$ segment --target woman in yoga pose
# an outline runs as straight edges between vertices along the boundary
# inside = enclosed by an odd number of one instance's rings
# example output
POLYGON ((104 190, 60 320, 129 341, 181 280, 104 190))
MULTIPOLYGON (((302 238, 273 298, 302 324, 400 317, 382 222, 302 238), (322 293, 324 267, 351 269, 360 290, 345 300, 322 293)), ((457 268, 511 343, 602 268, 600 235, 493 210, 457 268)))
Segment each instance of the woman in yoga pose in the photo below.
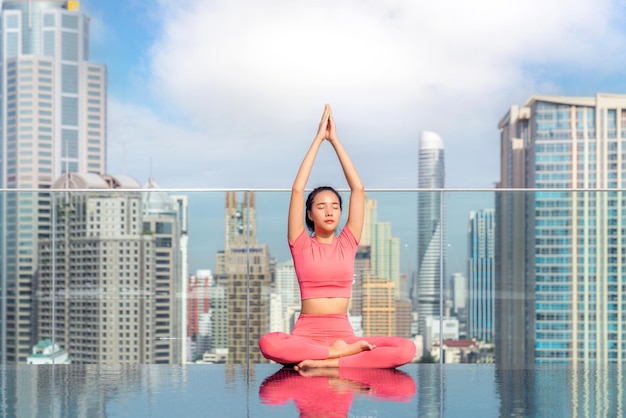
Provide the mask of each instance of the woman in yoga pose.
POLYGON ((292 187, 288 218, 288 240, 300 288, 302 302, 300 315, 291 333, 274 332, 264 335, 258 343, 264 357, 284 365, 293 365, 296 370, 319 367, 393 368, 410 362, 415 354, 415 344, 408 339, 396 337, 355 337, 347 315, 354 273, 354 261, 363 226, 365 193, 363 184, 351 160, 337 137, 335 124, 330 106, 326 105, 317 133, 302 162, 292 187), (341 196, 331 187, 318 187, 311 192, 304 203, 304 191, 319 149, 325 139, 331 143, 339 160, 350 189, 349 213, 347 221, 340 234, 336 235, 342 208, 341 196), (305 213, 306 225, 313 235, 306 233, 303 213, 305 213))

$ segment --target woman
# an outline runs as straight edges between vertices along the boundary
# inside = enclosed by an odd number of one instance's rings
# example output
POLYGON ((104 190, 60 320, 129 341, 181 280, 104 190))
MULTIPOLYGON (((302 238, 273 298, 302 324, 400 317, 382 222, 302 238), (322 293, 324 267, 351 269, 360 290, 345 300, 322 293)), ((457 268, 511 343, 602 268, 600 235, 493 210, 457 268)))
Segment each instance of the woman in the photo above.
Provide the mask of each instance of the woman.
POLYGON ((335 124, 330 106, 326 105, 317 133, 300 167, 293 185, 288 216, 288 239, 300 288, 302 302, 301 313, 291 333, 274 332, 264 335, 258 343, 264 357, 284 365, 293 365, 296 370, 319 367, 344 367, 393 368, 411 361, 415 354, 415 345, 410 340, 396 337, 355 337, 347 315, 354 272, 354 261, 363 226, 365 193, 363 184, 351 160, 337 137, 335 124), (340 234, 335 234, 341 215, 342 203, 340 195, 331 187, 319 187, 312 191, 306 199, 306 225, 313 235, 307 234, 302 216, 305 211, 304 191, 320 146, 325 139, 333 146, 350 188, 349 217, 340 234))

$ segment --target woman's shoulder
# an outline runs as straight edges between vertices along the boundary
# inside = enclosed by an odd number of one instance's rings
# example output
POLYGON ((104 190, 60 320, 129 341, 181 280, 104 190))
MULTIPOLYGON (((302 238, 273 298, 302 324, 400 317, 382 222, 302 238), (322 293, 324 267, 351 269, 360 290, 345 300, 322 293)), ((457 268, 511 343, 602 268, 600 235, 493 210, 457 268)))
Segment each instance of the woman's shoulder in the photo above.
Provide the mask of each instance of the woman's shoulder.
POLYGON ((293 242, 291 242, 288 238, 288 243, 290 248, 292 249, 294 248, 301 247, 311 240, 311 238, 307 232, 306 229, 307 228, 303 228, 301 232, 293 242))
POLYGON ((344 226, 341 232, 338 237, 339 242, 343 243, 344 245, 347 244, 352 247, 357 247, 359 243, 358 242, 351 230, 350 230, 348 226, 344 226))

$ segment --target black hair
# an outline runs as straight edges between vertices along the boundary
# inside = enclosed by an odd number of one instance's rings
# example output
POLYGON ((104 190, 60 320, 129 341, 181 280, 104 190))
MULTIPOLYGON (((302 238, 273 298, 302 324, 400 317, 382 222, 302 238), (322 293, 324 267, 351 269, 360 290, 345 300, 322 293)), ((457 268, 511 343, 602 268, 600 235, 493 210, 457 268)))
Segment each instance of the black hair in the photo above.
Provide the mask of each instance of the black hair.
POLYGON ((306 205, 305 222, 308 229, 312 232, 314 232, 314 223, 310 218, 309 220, 308 212, 312 210, 313 200, 317 194, 323 191, 331 191, 338 197, 340 210, 342 209, 342 199, 339 193, 333 188, 329 186, 322 186, 314 189, 310 192, 308 196, 306 201, 306 205))

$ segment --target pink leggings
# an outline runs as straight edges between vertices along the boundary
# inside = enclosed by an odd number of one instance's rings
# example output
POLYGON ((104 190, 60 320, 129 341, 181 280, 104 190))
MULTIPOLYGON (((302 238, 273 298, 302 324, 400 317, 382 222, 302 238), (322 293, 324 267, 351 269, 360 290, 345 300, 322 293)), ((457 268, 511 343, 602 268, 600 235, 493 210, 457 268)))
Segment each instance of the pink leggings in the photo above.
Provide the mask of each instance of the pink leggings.
POLYGON ((328 359, 330 346, 337 340, 341 340, 349 344, 362 340, 376 346, 374 350, 365 351, 349 356, 339 358, 339 367, 370 368, 394 368, 410 362, 414 357, 416 349, 415 344, 408 339, 397 337, 356 337, 346 314, 315 315, 301 314, 298 319, 291 333, 273 332, 263 335, 259 341, 259 346, 262 353, 266 358, 284 365, 296 364, 304 360, 321 360, 328 359))

